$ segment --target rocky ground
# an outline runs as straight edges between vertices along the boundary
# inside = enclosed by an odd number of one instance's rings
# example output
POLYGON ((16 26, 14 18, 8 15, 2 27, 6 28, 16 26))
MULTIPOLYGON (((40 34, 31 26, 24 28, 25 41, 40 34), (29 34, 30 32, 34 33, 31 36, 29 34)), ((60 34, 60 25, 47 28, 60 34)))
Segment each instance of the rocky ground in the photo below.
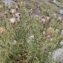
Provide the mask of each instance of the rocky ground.
MULTIPOLYGON (((56 12, 54 13, 60 14, 60 9, 63 9, 63 1, 62 0, 58 0, 59 4, 53 2, 53 0, 17 0, 19 1, 15 0, 14 1, 14 2, 18 2, 19 3, 25 1, 26 7, 29 9, 36 9, 37 11, 38 6, 41 6, 43 10, 45 7, 45 9, 49 9, 51 13, 56 12)), ((2 10, 0 8, 0 13, 2 13, 2 10)), ((1 0, 0 1, 1 1, 0 4, 3 4, 1 2, 3 1, 1 0)))

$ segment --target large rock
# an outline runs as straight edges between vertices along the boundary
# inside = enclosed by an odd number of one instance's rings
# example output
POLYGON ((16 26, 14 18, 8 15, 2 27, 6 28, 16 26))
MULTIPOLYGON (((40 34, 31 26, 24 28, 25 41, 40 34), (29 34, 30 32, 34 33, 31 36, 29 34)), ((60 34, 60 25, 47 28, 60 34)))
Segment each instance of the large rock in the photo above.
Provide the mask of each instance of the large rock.
POLYGON ((53 50, 52 57, 56 62, 56 60, 61 62, 62 63, 63 63, 63 47, 58 49, 57 48, 54 52, 53 50))
POLYGON ((2 0, 5 5, 11 5, 9 4, 16 3, 11 0, 2 0))

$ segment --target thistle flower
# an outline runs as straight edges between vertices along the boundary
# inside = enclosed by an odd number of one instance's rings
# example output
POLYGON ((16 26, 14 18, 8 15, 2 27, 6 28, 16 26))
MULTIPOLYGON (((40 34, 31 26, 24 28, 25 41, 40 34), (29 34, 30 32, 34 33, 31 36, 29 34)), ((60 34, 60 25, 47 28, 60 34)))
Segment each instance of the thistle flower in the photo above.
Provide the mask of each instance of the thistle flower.
POLYGON ((11 8, 9 5, 8 7, 9 11, 11 8))
POLYGON ((15 13, 15 16, 20 18, 20 13, 15 13))
POLYGON ((6 15, 9 13, 7 12, 3 13, 6 15))
POLYGON ((54 33, 54 29, 51 27, 50 26, 47 30, 47 34, 49 35, 54 33))
POLYGON ((13 24, 17 21, 16 20, 15 18, 10 18, 10 23, 13 24))
POLYGON ((47 34, 47 38, 50 38, 52 36, 48 35, 47 34))
POLYGON ((47 47, 45 46, 44 45, 43 50, 47 50, 47 47))
POLYGON ((53 15, 56 16, 55 12, 53 15))
POLYGON ((9 11, 13 14, 16 13, 16 9, 12 9, 9 11))
POLYGON ((59 16, 58 19, 60 22, 62 20, 61 16, 59 16))
POLYGON ((4 28, 0 27, 0 33, 1 35, 4 31, 4 28))
POLYGON ((18 16, 16 19, 19 23, 20 19, 18 16))
POLYGON ((42 23, 45 23, 46 22, 45 18, 42 18, 42 23))
POLYGON ((20 20, 20 13, 15 13, 16 19, 19 23, 20 20))
POLYGON ((16 11, 18 8, 18 6, 16 6, 16 11))

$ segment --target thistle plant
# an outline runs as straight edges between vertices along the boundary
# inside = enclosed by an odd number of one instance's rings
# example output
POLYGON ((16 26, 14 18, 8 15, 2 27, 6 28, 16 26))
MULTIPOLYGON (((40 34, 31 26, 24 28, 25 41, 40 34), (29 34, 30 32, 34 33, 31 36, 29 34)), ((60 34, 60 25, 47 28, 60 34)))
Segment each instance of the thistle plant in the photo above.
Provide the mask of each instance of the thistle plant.
MULTIPOLYGON (((26 8, 25 4, 19 4, 19 6, 17 5, 19 7, 15 7, 13 4, 12 7, 4 7, 7 9, 5 9, 3 18, 0 18, 0 63, 57 63, 60 61, 53 61, 55 60, 51 57, 50 53, 52 54, 53 51, 57 49, 62 47, 63 43, 63 33, 62 22, 63 24, 62 19, 63 21, 62 17, 55 14, 54 13, 54 17, 48 10, 44 12, 43 10, 43 14, 38 17, 34 15, 30 15, 30 10, 26 8), (17 8, 19 9, 16 9, 17 8)), ((46 10, 45 8, 44 10, 46 10)))

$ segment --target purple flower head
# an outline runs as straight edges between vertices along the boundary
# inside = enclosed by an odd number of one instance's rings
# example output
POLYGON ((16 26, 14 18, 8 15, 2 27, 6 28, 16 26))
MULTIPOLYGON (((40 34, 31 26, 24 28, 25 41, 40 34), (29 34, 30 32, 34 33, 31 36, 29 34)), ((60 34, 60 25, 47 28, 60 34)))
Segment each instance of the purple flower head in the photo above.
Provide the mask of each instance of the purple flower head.
POLYGON ((42 17, 42 22, 45 23, 47 21, 43 18, 42 17))
POLYGON ((16 13, 15 16, 20 18, 20 13, 16 13))
POLYGON ((16 19, 19 23, 20 19, 18 16, 16 19))
POLYGON ((53 15, 56 16, 55 12, 53 15))
POLYGON ((48 35, 47 34, 47 38, 50 38, 52 36, 48 35))
POLYGON ((60 22, 62 20, 61 16, 59 16, 58 19, 60 22))
POLYGON ((47 47, 45 46, 44 45, 43 50, 47 50, 47 47))
POLYGON ((11 8, 9 5, 8 7, 9 11, 11 8))
POLYGON ((9 13, 7 12, 3 13, 6 15, 9 13))
POLYGON ((18 9, 18 6, 16 6, 16 9, 18 9))

